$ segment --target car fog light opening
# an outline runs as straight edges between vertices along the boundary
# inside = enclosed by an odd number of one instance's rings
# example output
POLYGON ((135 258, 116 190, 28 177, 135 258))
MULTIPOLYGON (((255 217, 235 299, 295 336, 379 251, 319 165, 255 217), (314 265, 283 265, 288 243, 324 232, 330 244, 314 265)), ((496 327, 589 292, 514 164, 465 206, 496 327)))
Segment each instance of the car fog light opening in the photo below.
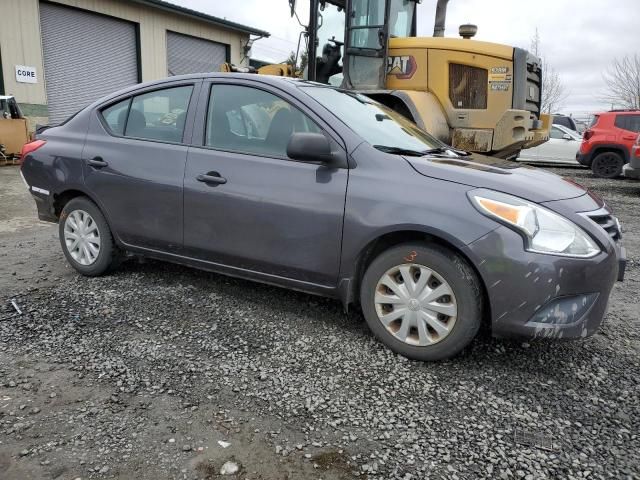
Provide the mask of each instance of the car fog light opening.
POLYGON ((580 321, 589 311, 595 303, 598 297, 598 293, 587 294, 555 298, 539 309, 528 321, 526 325, 532 327, 566 326, 574 324, 580 321))
POLYGON ((525 238, 526 248, 530 252, 585 258, 589 258, 598 254, 601 250, 589 236, 577 225, 560 215, 545 208, 514 196, 486 190, 477 190, 470 192, 469 197, 474 206, 483 214, 519 232, 525 238))

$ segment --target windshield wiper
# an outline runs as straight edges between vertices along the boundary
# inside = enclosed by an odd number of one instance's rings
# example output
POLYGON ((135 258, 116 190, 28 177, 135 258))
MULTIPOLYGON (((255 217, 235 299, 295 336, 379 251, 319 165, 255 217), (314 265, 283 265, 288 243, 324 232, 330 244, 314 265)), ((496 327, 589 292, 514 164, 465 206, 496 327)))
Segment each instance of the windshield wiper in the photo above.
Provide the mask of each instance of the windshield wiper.
POLYGON ((416 156, 437 155, 441 154, 450 156, 448 152, 451 152, 458 156, 466 156, 471 155, 471 153, 455 149, 451 147, 445 146, 436 147, 420 151, 391 146, 379 145, 374 145, 375 148, 386 153, 410 156, 416 156))
POLYGON ((442 146, 434 148, 424 151, 424 154, 448 154, 450 151, 458 156, 468 156, 472 155, 471 153, 463 150, 456 149, 452 147, 446 146, 442 146))
POLYGON ((426 154, 425 152, 397 147, 381 145, 373 145, 373 147, 383 152, 393 154, 399 155, 414 156, 423 156, 426 154))
POLYGON ((442 146, 439 147, 437 147, 426 150, 422 153, 425 155, 434 154, 441 154, 446 153, 452 149, 442 146))

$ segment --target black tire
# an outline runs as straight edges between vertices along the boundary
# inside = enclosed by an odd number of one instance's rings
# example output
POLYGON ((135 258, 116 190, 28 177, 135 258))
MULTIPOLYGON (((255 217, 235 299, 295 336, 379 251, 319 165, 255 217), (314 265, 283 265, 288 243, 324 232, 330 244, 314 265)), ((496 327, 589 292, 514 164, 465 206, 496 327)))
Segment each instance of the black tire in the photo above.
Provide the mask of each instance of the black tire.
POLYGON ((480 281, 474 271, 462 257, 450 250, 438 245, 417 243, 406 243, 391 248, 379 255, 368 267, 362 279, 360 291, 361 308, 368 325, 376 337, 393 351, 411 359, 425 361, 435 361, 450 358, 456 355, 468 345, 476 335, 481 324, 483 298, 480 281), (378 282, 385 273, 396 266, 408 263, 426 267, 438 273, 451 287, 457 304, 457 313, 455 321, 449 333, 436 343, 425 346, 411 345, 398 339, 384 326, 377 313, 374 299, 378 282))
POLYGON ((621 175, 624 165, 624 160, 620 154, 611 151, 607 151, 599 154, 594 157, 591 167, 593 174, 597 177, 610 179, 618 177, 621 175))
POLYGON ((62 210, 59 221, 59 237, 63 252, 70 265, 81 274, 87 276, 100 276, 117 265, 118 253, 117 248, 114 243, 112 234, 104 216, 96 204, 86 197, 76 197, 69 201, 62 210), (65 240, 65 223, 71 214, 76 211, 83 211, 88 213, 95 222, 100 238, 100 246, 98 254, 94 262, 88 265, 84 265, 75 260, 71 254, 65 240))

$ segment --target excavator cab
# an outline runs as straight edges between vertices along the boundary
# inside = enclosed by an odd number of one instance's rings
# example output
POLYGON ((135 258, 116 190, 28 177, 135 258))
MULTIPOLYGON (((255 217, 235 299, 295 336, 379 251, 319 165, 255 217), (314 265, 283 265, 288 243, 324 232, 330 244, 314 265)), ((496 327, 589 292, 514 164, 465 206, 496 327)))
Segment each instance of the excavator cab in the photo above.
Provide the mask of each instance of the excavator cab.
POLYGON ((394 66, 388 65, 388 38, 393 37, 410 37, 415 36, 415 22, 416 0, 352 0, 346 2, 348 6, 345 40, 344 87, 362 90, 380 90, 385 88, 387 71, 394 66))
MULTIPOLYGON (((405 37, 416 36, 416 6, 419 0, 310 0, 309 26, 307 28, 309 65, 306 78, 323 83, 337 83, 333 77, 343 73, 342 86, 349 89, 366 90, 379 90, 385 88, 386 72, 394 66, 388 65, 388 38, 393 37, 405 37), (317 52, 319 45, 323 45, 321 52, 317 52)), ((295 12, 295 0, 290 0, 291 10, 295 12)))
MULTIPOLYGON (((458 149, 484 153, 510 159, 516 158, 521 149, 535 147, 548 139, 551 117, 541 111, 542 87, 542 72, 540 60, 525 50, 506 45, 474 40, 478 27, 470 24, 460 25, 460 38, 444 37, 444 29, 448 0, 437 0, 433 37, 416 37, 416 11, 419 0, 305 0, 309 20, 302 32, 300 39, 304 38, 308 62, 303 78, 361 92, 400 113, 442 141, 458 149)), ((295 0, 289 0, 292 16, 298 17, 295 0)), ((273 73, 262 68, 258 73, 273 73)))

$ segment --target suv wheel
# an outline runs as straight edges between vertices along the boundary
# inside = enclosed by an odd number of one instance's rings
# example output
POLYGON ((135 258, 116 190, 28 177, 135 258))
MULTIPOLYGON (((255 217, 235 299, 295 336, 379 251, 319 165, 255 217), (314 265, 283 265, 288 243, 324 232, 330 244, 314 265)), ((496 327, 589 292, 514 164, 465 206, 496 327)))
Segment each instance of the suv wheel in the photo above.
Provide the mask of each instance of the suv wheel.
POLYGON ((97 276, 104 273, 115 264, 116 251, 111 232, 104 216, 98 207, 91 201, 85 197, 77 197, 68 202, 61 212, 59 224, 59 237, 64 254, 70 264, 80 273, 87 276, 97 276))
POLYGON ((615 178, 621 175, 624 164, 624 160, 618 153, 612 152, 604 152, 595 156, 592 162, 592 170, 595 176, 603 178, 615 178))
POLYGON ((412 359, 429 361, 449 358, 460 352, 475 336, 481 323, 482 297, 479 281, 475 273, 463 259, 453 252, 440 246, 411 243, 399 245, 384 252, 373 261, 363 276, 361 287, 361 305, 366 321, 376 337, 395 352, 412 359))

